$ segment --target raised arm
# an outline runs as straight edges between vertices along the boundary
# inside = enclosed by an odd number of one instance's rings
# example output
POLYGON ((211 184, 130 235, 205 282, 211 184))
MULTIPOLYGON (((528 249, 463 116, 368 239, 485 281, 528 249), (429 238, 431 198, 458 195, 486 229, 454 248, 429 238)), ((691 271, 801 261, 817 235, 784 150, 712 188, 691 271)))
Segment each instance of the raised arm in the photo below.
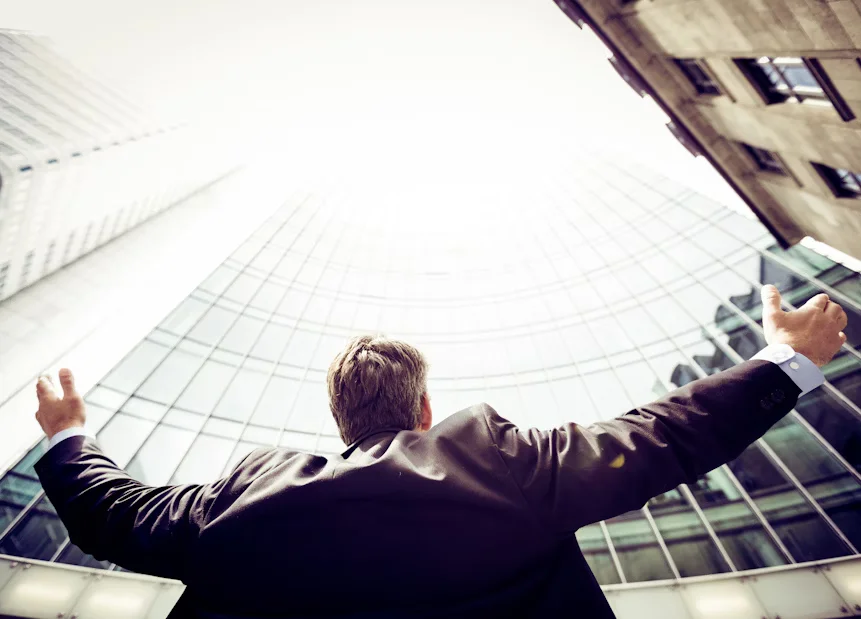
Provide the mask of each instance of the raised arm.
MULTIPOLYGON (((50 447, 35 467, 47 495, 67 529, 72 542, 98 559, 114 562, 127 569, 158 576, 182 579, 187 558, 213 500, 222 492, 241 482, 237 472, 212 484, 151 487, 134 480, 102 452, 93 439, 82 435, 73 435, 50 447)), ((57 396, 48 378, 41 378, 36 388, 40 406, 36 416, 49 438, 61 432, 74 434, 73 428, 82 428, 85 420, 84 404, 76 390, 71 372, 62 369, 59 375, 64 397, 57 396)))
POLYGON ((493 414, 487 416, 489 430, 516 483, 541 520, 561 535, 566 535, 587 524, 639 508, 651 498, 682 483, 690 483, 712 469, 735 458, 793 408, 799 395, 823 381, 818 369, 832 358, 845 340, 846 313, 825 295, 817 295, 800 309, 789 313, 781 311, 779 294, 773 286, 763 288, 765 334, 770 345, 780 348, 775 354, 744 363, 719 374, 698 380, 648 405, 633 410, 613 420, 586 426, 570 423, 549 431, 523 430, 493 414))

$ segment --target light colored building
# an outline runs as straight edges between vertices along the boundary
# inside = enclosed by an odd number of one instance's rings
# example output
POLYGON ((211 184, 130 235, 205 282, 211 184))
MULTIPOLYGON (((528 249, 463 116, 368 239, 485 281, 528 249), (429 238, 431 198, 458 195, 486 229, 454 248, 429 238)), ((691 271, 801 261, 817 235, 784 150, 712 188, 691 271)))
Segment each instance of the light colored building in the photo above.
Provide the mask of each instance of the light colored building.
POLYGON ((201 130, 152 119, 126 99, 82 73, 54 52, 46 39, 19 31, 0 30, 0 301, 94 249, 226 173, 232 167, 234 152, 213 146, 213 140, 201 130))
POLYGON ((854 0, 799 1, 699 0, 555 0, 576 24, 590 27, 612 51, 614 68, 641 94, 652 96, 671 118, 670 128, 691 151, 707 156, 784 246, 795 243, 807 235, 858 258, 861 254, 861 2, 854 0))

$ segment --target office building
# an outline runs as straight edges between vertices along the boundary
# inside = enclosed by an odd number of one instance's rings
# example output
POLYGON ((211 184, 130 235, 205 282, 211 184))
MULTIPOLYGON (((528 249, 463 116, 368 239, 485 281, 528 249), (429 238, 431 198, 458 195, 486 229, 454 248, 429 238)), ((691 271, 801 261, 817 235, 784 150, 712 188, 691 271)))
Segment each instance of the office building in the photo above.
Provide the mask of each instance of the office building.
POLYGON ((87 76, 59 56, 44 38, 19 31, 0 30, 0 301, 131 228, 227 172, 234 152, 214 146, 213 138, 194 128, 152 118, 129 100, 87 76))
MULTIPOLYGON (((285 202, 86 393, 90 427, 107 453, 139 480, 151 484, 206 482, 221 476, 254 447, 272 445, 336 456, 343 447, 328 409, 324 374, 335 353, 356 333, 382 331, 415 344, 429 356, 432 405, 437 420, 482 400, 519 425, 549 428, 564 421, 590 422, 611 418, 683 384, 746 359, 763 345, 758 292, 761 282, 775 283, 792 306, 823 290, 847 309, 847 345, 825 369, 828 382, 734 461, 687 485, 657 496, 643 508, 581 529, 576 538, 620 617, 824 617, 852 613, 861 588, 861 352, 861 274, 801 246, 782 250, 762 224, 637 164, 588 155, 562 164, 545 187, 530 183, 435 194, 419 188, 414 195, 365 188, 299 193, 285 202)), ((44 440, 23 455, 0 479, 0 554, 108 569, 113 567, 84 554, 70 542, 31 468, 44 449, 44 440)))
POLYGON ((642 95, 651 95, 670 117, 669 129, 693 152, 708 157, 784 247, 808 235, 853 256, 861 256, 861 12, 858 0, 749 2, 745 0, 659 2, 652 0, 555 0, 562 10, 577 24, 592 29, 611 50, 613 66, 628 83, 642 95))

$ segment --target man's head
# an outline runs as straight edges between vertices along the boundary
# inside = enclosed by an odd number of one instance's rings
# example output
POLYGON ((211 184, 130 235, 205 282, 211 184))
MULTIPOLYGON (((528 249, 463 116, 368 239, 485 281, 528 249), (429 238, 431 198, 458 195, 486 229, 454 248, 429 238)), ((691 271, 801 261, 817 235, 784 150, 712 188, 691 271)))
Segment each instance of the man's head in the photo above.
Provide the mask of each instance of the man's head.
POLYGON ((380 336, 363 335, 353 338, 333 361, 328 370, 329 403, 343 441, 348 445, 367 432, 388 427, 424 431, 430 428, 432 420, 426 382, 427 362, 419 351, 407 343, 380 336))

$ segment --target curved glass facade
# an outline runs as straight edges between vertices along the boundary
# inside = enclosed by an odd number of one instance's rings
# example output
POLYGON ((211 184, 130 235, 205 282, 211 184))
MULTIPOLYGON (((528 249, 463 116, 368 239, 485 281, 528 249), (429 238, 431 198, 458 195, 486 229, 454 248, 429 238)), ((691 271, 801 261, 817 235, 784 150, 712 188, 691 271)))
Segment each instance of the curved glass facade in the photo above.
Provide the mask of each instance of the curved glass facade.
MULTIPOLYGON (((271 444, 334 455, 343 448, 327 406, 325 372, 336 351, 355 333, 381 331, 417 344, 431 361, 430 391, 436 420, 482 400, 519 425, 547 427, 570 420, 584 423, 614 417, 684 384, 750 357, 764 344, 760 323, 759 286, 774 282, 793 306, 824 290, 844 306, 850 318, 845 349, 825 369, 828 381, 737 459, 698 480, 656 497, 641 509, 581 529, 576 536, 601 584, 676 578, 773 566, 857 554, 861 539, 861 353, 861 275, 802 247, 781 251, 760 224, 644 167, 594 158, 578 162, 538 193, 522 188, 488 193, 453 204, 440 195, 416 199, 441 206, 405 207, 402 197, 307 193, 294 196, 185 299, 87 395, 89 422, 105 451, 137 478, 149 484, 211 481, 225 472, 254 447, 271 444)), ((68 543, 64 529, 42 492, 31 467, 45 447, 42 442, 0 480, 0 553, 79 564, 100 565, 68 543)))

